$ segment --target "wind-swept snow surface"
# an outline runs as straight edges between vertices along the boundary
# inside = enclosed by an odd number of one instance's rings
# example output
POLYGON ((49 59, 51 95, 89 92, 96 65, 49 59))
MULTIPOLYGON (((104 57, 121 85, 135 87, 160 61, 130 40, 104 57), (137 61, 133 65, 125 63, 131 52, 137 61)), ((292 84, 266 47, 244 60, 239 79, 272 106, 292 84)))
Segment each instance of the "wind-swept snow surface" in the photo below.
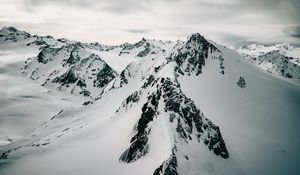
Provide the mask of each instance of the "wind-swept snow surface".
POLYGON ((35 128, 62 109, 72 106, 80 106, 82 102, 74 97, 54 92, 39 85, 34 82, 29 80, 21 75, 20 69, 26 58, 37 54, 34 48, 28 48, 25 52, 24 47, 21 51, 15 47, 15 51, 4 50, 0 49, 0 101, 0 145, 7 144, 16 140, 30 133, 35 128))
MULTIPOLYGON (((108 46, 95 43, 89 44, 65 42, 60 45, 47 45, 37 50, 23 66, 23 73, 35 81, 27 80, 18 75, 26 84, 38 83, 28 89, 33 89, 41 100, 37 109, 30 108, 31 104, 36 105, 34 100, 27 100, 25 104, 32 113, 42 115, 43 119, 38 127, 31 125, 33 131, 18 139, 12 140, 6 137, 9 130, 1 137, 4 146, 0 147, 0 173, 9 175, 16 174, 46 174, 130 174, 161 175, 236 174, 300 174, 300 168, 296 165, 300 160, 300 153, 297 147, 300 141, 296 134, 300 123, 300 85, 291 79, 278 78, 260 69, 234 51, 208 41, 201 34, 196 33, 189 36, 186 41, 166 42, 144 39, 134 44, 125 44, 118 46, 108 46), (92 84, 81 87, 77 85, 79 79, 83 82, 94 82, 98 76, 88 76, 91 68, 102 71, 105 64, 110 68, 101 75, 98 83, 104 85, 91 90, 92 84), (92 95, 86 96, 61 89, 70 88, 87 88, 92 95), (91 60, 100 62, 93 68, 83 65, 82 61, 92 56, 91 60), (54 104, 50 104, 42 99, 53 99, 54 104), (49 107, 41 112, 42 104, 49 107), (51 86, 46 83, 41 84, 40 80, 49 82, 51 86), (74 43, 80 51, 74 51, 74 43), (61 72, 54 75, 49 72, 61 72), (36 67, 40 70, 35 74, 36 67), (118 59, 122 60, 118 66, 118 59), (40 54, 44 55, 39 59, 40 54)), ((13 69, 17 73, 22 65, 13 69)), ((1 116, 6 113, 1 110, 1 116)), ((27 114, 25 110, 21 114, 27 114)))

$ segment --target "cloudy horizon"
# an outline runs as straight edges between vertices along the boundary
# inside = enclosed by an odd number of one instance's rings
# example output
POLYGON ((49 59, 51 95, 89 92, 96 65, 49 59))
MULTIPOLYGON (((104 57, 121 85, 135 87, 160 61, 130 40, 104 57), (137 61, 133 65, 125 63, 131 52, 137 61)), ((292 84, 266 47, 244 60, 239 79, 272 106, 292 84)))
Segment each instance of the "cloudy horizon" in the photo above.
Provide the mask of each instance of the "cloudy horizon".
POLYGON ((86 42, 98 42, 108 44, 118 44, 126 42, 135 42, 139 40, 143 37, 148 38, 167 40, 183 39, 192 33, 199 32, 207 38, 222 44, 234 46, 253 42, 270 44, 287 42, 293 44, 300 45, 300 2, 296 0, 266 0, 262 1, 258 0, 117 0, 113 1, 107 0, 85 0, 87 1, 77 0, 0 0, 0 27, 7 26, 12 26, 29 32, 33 34, 44 35, 51 35, 57 38, 66 38, 86 42))

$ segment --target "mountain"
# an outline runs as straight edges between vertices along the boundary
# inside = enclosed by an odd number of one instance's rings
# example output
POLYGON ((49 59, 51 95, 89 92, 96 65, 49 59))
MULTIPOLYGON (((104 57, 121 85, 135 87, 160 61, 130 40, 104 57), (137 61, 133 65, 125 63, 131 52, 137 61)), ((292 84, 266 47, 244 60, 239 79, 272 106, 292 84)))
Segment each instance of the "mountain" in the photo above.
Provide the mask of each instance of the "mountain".
POLYGON ((22 70, 25 75, 52 91, 79 97, 73 101, 86 101, 83 105, 66 107, 51 115, 39 126, 25 136, 0 147, 0 172, 4 174, 132 174, 174 175, 221 174, 297 174, 300 170, 297 165, 300 158, 300 153, 297 146, 300 142, 296 134, 299 129, 299 120, 300 86, 289 79, 280 79, 267 73, 251 63, 235 51, 209 41, 198 33, 193 33, 185 41, 167 42, 145 39, 133 44, 125 44, 117 46, 110 46, 94 43, 69 43, 62 46, 45 46, 33 57, 27 60, 22 70), (78 92, 86 88, 93 92, 88 101, 78 92), (92 75, 93 69, 100 72, 105 69, 98 80, 97 75, 92 75), (96 81, 104 85, 99 88, 92 85, 96 81), (84 82, 87 87, 81 86, 77 82, 84 82), (91 68, 87 65, 96 62, 91 68), (56 74, 51 72, 60 71, 56 74), (37 67, 39 71, 34 71, 37 67))
POLYGON ((300 79, 300 48, 295 47, 289 44, 283 43, 285 44, 267 45, 260 45, 254 44, 242 46, 237 50, 240 54, 244 56, 253 63, 270 73, 288 78, 293 78, 300 79))
MULTIPOLYGON (((0 32, 1 34, 2 45, 6 46, 12 43, 22 44, 29 47, 32 46, 37 48, 40 50, 37 56, 28 59, 22 69, 22 73, 30 79, 35 80, 43 86, 45 86, 75 95, 80 95, 92 99, 98 96, 101 91, 109 82, 115 78, 118 73, 116 72, 123 70, 117 68, 117 71, 100 58, 105 57, 104 59, 110 63, 111 63, 110 59, 113 57, 129 57, 128 62, 132 61, 133 59, 147 56, 150 57, 155 57, 156 55, 164 53, 173 42, 167 42, 152 40, 147 40, 144 38, 140 41, 134 44, 125 43, 119 46, 112 46, 102 45, 98 43, 84 43, 72 41, 65 39, 57 39, 57 40, 50 36, 43 37, 35 35, 32 35, 26 32, 18 30, 13 27, 3 27, 0 32)), ((121 60, 119 58, 116 63, 112 63, 113 67, 121 60)))
POLYGON ((15 47, 30 46, 34 46, 38 48, 49 45, 59 45, 62 43, 58 41, 51 36, 42 36, 32 35, 24 31, 19 30, 13 27, 8 27, 4 26, 0 31, 0 40, 2 47, 5 45, 7 46, 5 47, 15 47))
POLYGON ((73 94, 78 94, 82 95, 86 97, 94 97, 98 95, 97 93, 109 83, 113 79, 114 79, 117 73, 97 55, 87 52, 84 47, 79 42, 74 44, 67 44, 59 48, 53 47, 44 47, 36 57, 30 58, 22 69, 22 73, 26 76, 33 80, 40 82, 43 86, 47 86, 55 88, 59 90, 73 94))

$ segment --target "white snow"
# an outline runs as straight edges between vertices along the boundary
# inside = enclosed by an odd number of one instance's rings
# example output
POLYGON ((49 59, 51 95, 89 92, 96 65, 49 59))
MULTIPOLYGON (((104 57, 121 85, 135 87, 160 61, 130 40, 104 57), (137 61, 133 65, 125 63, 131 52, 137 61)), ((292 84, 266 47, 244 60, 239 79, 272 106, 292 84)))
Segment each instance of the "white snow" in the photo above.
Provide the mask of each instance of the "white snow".
POLYGON ((110 51, 100 51, 93 49, 88 49, 86 50, 97 55, 103 60, 116 71, 119 73, 121 73, 121 71, 125 69, 127 65, 133 61, 138 61, 139 58, 135 58, 134 56, 129 54, 130 55, 125 55, 119 56, 120 48, 117 48, 110 51))
POLYGON ((212 163, 215 168, 212 174, 231 174, 233 170, 238 170, 232 174, 296 174, 300 169, 295 168, 300 160, 300 153, 296 145, 300 144, 300 140, 296 134, 298 132, 300 120, 300 110, 299 106, 300 102, 300 86, 289 82, 280 80, 269 74, 265 73, 252 65, 248 61, 243 59, 236 53, 219 46, 223 53, 225 58, 225 77, 213 71, 215 68, 207 66, 205 72, 197 77, 184 77, 180 78, 183 91, 196 102, 197 106, 201 109, 204 114, 220 127, 224 139, 229 150, 230 158, 226 166, 221 168, 212 163), (240 88, 233 82, 237 82, 240 75, 246 79, 246 88, 240 88))
MULTIPOLYGON (((136 52, 119 56, 120 50, 100 51, 93 49, 86 49, 90 52, 96 54, 119 73, 126 69, 125 75, 129 83, 120 86, 120 75, 110 82, 99 99, 87 106, 81 106, 83 98, 48 89, 23 77, 19 73, 22 62, 28 58, 37 54, 37 50, 29 50, 25 53, 23 48, 21 53, 16 52, 12 46, 3 48, 0 53, 0 138, 0 154, 8 150, 12 150, 8 155, 8 159, 0 159, 0 174, 10 175, 19 174, 41 175, 64 174, 137 174, 150 175, 171 155, 171 151, 174 140, 173 134, 169 132, 175 130, 168 125, 169 116, 163 111, 163 106, 159 106, 157 118, 150 123, 152 127, 149 136, 150 151, 143 157, 132 163, 124 163, 118 159, 130 145, 130 140, 135 133, 135 129, 142 113, 141 109, 147 100, 148 96, 156 90, 157 86, 149 87, 142 91, 139 102, 132 104, 131 108, 115 113, 123 101, 134 92, 140 90, 144 80, 154 73, 155 78, 164 77, 169 77, 174 80, 174 62, 167 63, 166 58, 171 50, 181 46, 183 42, 163 44, 149 40, 151 43, 167 50, 165 53, 159 53, 141 58, 135 56, 136 52), (163 66, 156 75, 154 69, 158 66, 163 66)), ((177 170, 180 175, 213 174, 217 175, 236 174, 253 175, 276 174, 299 174, 300 151, 298 147, 300 140, 297 134, 300 122, 300 85, 294 80, 279 78, 262 70, 242 57, 236 52, 219 45, 213 44, 221 51, 224 58, 225 75, 221 75, 219 60, 209 56, 199 76, 179 76, 180 87, 185 95, 193 100, 204 115, 219 127, 229 153, 229 159, 224 159, 213 154, 205 144, 197 142, 195 137, 187 143, 183 142, 178 143, 177 170), (240 76, 246 80, 246 88, 241 88, 236 84, 240 76)))
POLYGON ((20 75, 20 68, 21 66, 27 58, 37 54, 35 49, 28 49, 15 50, 17 51, 0 50, 0 102, 0 144, 4 144, 11 143, 6 140, 16 140, 30 133, 35 128, 61 110, 70 106, 77 106, 82 104, 74 97, 65 95, 58 92, 53 92, 20 75))

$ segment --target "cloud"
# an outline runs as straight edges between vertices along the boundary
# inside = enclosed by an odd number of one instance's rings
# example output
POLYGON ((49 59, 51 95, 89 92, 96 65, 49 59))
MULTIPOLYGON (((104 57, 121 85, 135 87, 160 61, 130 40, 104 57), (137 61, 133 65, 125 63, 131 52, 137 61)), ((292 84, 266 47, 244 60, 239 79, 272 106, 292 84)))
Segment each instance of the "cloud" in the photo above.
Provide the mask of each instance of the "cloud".
POLYGON ((171 40, 182 39, 191 33, 198 32, 209 38, 214 39, 234 45, 241 43, 243 39, 246 42, 254 41, 277 42, 287 42, 300 43, 299 39, 300 13, 300 0, 112 0, 21 0, 0 0, 0 25, 14 25, 30 32, 46 35, 49 34, 59 37, 63 37, 86 41, 92 41, 99 40, 108 43, 116 42, 119 43, 128 40, 132 42, 139 40, 142 34, 149 38, 153 37, 155 38, 171 40))
POLYGON ((289 36, 297 38, 300 38, 300 26, 291 26, 289 27, 285 27, 283 30, 283 32, 287 34, 289 36))
POLYGON ((111 13, 118 14, 134 12, 143 10, 147 10, 147 8, 149 4, 152 0, 102 0, 41 0, 18 0, 20 1, 12 0, 8 0, 8 2, 21 4, 24 10, 31 11, 33 12, 39 9, 40 7, 45 6, 60 7, 91 10, 95 12, 103 11, 103 10, 111 13))
POLYGON ((149 31, 151 30, 143 29, 125 29, 127 30, 123 30, 130 33, 138 33, 143 34, 151 32, 149 31))
POLYGON ((214 34, 216 35, 216 39, 220 41, 221 43, 222 44, 227 45, 229 44, 235 47, 236 47, 247 44, 248 43, 252 43, 253 41, 253 39, 252 38, 240 35, 237 35, 229 33, 217 33, 219 34, 214 34))

